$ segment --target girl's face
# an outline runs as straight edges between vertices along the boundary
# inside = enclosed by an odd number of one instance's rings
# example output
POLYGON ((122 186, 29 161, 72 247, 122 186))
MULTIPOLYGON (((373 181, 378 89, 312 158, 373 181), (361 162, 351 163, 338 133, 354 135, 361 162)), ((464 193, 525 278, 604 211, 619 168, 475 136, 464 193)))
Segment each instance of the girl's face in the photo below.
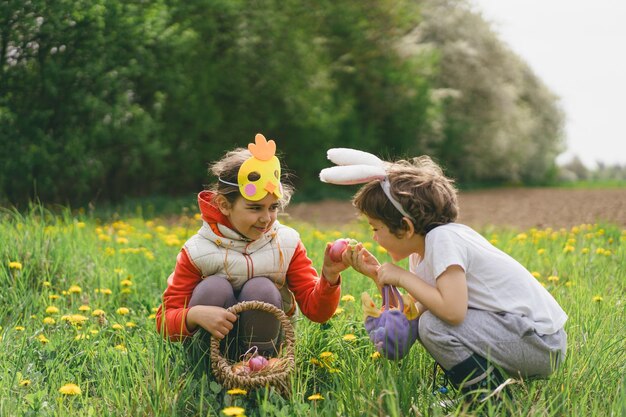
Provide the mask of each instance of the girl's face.
POLYGON ((381 246, 386 249, 389 254, 395 263, 407 257, 416 251, 416 249, 410 239, 399 238, 389 231, 388 227, 380 220, 367 217, 368 222, 372 228, 373 234, 373 239, 381 246))
POLYGON ((220 210, 230 221, 235 230, 247 238, 253 240, 259 239, 266 231, 270 229, 277 217, 279 206, 278 199, 274 194, 270 194, 258 201, 252 201, 248 200, 243 197, 238 197, 234 204, 220 204, 220 210))

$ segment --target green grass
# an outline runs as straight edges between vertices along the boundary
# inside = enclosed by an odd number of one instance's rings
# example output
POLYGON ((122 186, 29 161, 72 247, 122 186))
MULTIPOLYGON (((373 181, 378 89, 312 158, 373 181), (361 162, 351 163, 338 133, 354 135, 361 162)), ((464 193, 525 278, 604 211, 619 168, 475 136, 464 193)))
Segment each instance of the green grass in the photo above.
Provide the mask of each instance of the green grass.
MULTIPOLYGON (((297 338, 296 366, 290 399, 284 399, 271 390, 262 389, 239 396, 228 395, 200 363, 191 363, 183 346, 165 341, 156 333, 153 316, 181 245, 200 225, 190 209, 175 218, 145 220, 140 213, 126 218, 111 220, 62 211, 55 215, 35 205, 29 213, 0 212, 0 337, 0 416, 211 416, 232 405, 243 407, 247 416, 373 415, 418 416, 468 415, 458 406, 448 411, 437 405, 442 397, 431 393, 433 359, 416 343, 408 357, 397 363, 370 357, 374 350, 363 328, 360 295, 364 291, 375 291, 369 281, 351 270, 343 274, 342 294, 354 296, 340 302, 340 311, 324 326, 299 317, 296 328, 297 338), (70 382, 77 385, 82 393, 72 396, 60 394, 59 389, 70 382), (357 336, 353 342, 342 339, 348 333, 357 336), (95 309, 104 310, 105 316, 92 316, 95 309), (320 394, 324 400, 308 400, 312 394, 320 394)), ((506 404, 512 415, 547 416, 622 416, 626 411, 626 280, 623 266, 626 262, 626 232, 611 224, 585 225, 567 230, 483 230, 484 235, 535 273, 570 315, 566 327, 569 336, 568 355, 564 364, 549 380, 523 381, 513 386, 514 402, 506 404)), ((365 224, 346 225, 342 230, 319 230, 308 224, 291 224, 298 230, 316 266, 321 265, 324 243, 342 235, 367 242, 375 254, 387 261, 386 255, 373 244, 365 224)), ((501 410, 483 409, 484 415, 500 415, 501 410)))

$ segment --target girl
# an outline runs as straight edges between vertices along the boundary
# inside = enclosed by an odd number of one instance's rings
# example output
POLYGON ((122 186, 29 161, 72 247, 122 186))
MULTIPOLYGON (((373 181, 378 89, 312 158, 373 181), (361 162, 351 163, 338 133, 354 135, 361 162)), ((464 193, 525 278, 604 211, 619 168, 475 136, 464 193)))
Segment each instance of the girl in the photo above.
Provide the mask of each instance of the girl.
POLYGON ((419 311, 419 339, 425 348, 441 366, 453 384, 464 392, 476 392, 483 388, 493 389, 504 381, 496 365, 510 375, 529 377, 548 377, 565 358, 567 337, 563 327, 568 317, 553 297, 520 263, 492 245, 478 233, 467 226, 455 222, 458 214, 457 193, 452 181, 444 176, 441 168, 426 156, 407 161, 385 163, 373 155, 347 149, 329 150, 329 159, 343 166, 324 169, 319 176, 323 181, 340 184, 367 182, 355 195, 352 203, 367 219, 372 228, 374 240, 387 250, 394 262, 409 257, 409 271, 404 270, 393 263, 380 264, 376 258, 359 244, 345 260, 358 271, 374 280, 379 288, 386 284, 402 287, 416 300, 419 311))
POLYGON ((332 316, 337 307, 340 295, 340 274, 347 266, 341 262, 333 262, 329 255, 329 243, 326 248, 321 278, 317 274, 296 231, 279 223, 276 218, 278 213, 289 201, 293 189, 281 182, 280 162, 275 155, 275 144, 273 140, 267 141, 263 135, 257 134, 254 143, 249 144, 248 149, 235 149, 213 164, 211 170, 217 181, 212 190, 201 192, 197 198, 204 223, 199 231, 185 243, 178 256, 174 272, 170 275, 156 319, 158 331, 164 336, 176 341, 187 339, 199 330, 221 340, 237 325, 239 346, 244 349, 254 346, 267 355, 275 352, 280 340, 280 322, 268 312, 246 311, 239 318, 225 309, 241 301, 259 300, 272 304, 284 310, 289 317, 295 314, 297 304, 306 317, 317 322, 324 322, 332 316))

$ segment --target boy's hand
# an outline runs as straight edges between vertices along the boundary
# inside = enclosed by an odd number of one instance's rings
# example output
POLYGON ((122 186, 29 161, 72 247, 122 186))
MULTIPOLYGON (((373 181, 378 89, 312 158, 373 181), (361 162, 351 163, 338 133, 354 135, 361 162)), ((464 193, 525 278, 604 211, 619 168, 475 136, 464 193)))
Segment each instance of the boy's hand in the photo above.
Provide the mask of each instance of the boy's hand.
POLYGON ((237 320, 237 316, 234 314, 221 307, 215 306, 210 306, 196 305, 189 309, 186 316, 186 323, 189 331, 195 331, 199 325, 217 339, 221 340, 233 329, 234 325, 233 323, 237 320))
POLYGON ((347 249, 343 256, 348 265, 352 266, 356 271, 372 279, 377 283, 377 272, 380 266, 380 263, 375 256, 370 253, 360 242, 355 247, 347 249))
POLYGON ((349 248, 344 252, 342 256, 341 261, 337 262, 333 261, 330 255, 330 250, 332 243, 328 242, 325 249, 323 266, 322 270, 322 274, 327 281, 333 285, 337 283, 339 279, 339 274, 346 269, 347 269, 348 265, 345 260, 346 258, 346 254, 349 250, 349 248))
POLYGON ((378 268, 377 275, 378 281, 382 287, 382 285, 390 285, 404 287, 401 283, 401 277, 408 271, 392 263, 384 263, 378 268))

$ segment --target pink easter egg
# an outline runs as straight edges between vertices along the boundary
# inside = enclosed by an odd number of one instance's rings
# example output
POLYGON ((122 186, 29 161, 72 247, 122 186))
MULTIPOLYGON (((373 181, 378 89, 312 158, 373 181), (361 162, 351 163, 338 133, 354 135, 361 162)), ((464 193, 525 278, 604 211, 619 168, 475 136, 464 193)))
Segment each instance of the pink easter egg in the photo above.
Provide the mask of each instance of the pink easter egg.
POLYGON ((348 245, 348 240, 339 238, 332 245, 329 252, 330 258, 333 262, 341 262, 343 253, 346 249, 348 245))

